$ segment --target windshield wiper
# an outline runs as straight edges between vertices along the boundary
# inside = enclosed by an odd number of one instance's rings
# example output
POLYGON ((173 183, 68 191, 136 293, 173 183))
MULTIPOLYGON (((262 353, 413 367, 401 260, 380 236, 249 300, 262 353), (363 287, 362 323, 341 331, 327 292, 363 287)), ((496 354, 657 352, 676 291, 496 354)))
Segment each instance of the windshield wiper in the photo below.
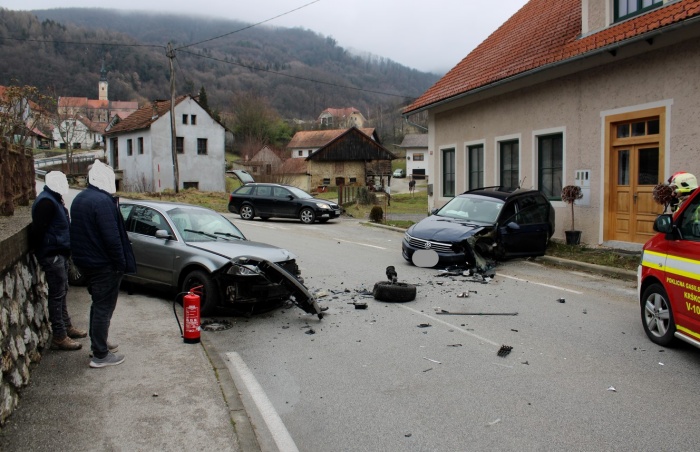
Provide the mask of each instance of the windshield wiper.
POLYGON ((208 233, 203 231, 190 229, 184 229, 185 232, 190 232, 200 234, 206 236, 210 238, 216 239, 218 238, 216 235, 208 233))
POLYGON ((243 240, 243 238, 239 236, 226 232, 218 232, 218 231, 214 233, 214 234, 236 239, 239 240, 243 240))

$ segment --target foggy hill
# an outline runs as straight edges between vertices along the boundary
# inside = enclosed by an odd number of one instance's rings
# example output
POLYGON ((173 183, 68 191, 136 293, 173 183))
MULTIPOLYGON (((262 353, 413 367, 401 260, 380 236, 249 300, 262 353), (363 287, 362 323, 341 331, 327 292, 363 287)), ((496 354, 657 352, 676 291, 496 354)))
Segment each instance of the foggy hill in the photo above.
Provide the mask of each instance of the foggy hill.
POLYGON ((356 107, 368 118, 376 117, 380 111, 393 110, 408 103, 436 82, 439 76, 409 68, 382 57, 353 55, 332 39, 306 29, 258 26, 235 32, 250 25, 242 22, 213 18, 86 8, 72 8, 19 12, 0 9, 0 84, 10 84, 14 80, 38 87, 49 94, 97 98, 97 86, 103 61, 108 74, 110 100, 145 100, 169 98, 169 64, 165 48, 170 42, 176 50, 175 62, 177 94, 196 94, 202 85, 206 88, 210 107, 226 113, 237 94, 252 93, 265 98, 285 118, 314 119, 326 107, 356 107), (220 39, 202 42, 221 35, 228 35, 220 39))

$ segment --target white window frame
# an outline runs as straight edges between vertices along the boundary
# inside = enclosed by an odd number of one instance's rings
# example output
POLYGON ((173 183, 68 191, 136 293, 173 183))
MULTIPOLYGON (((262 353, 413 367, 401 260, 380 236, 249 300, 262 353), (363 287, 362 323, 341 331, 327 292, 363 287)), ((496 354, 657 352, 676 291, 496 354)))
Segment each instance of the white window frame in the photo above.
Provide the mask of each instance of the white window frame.
MULTIPOLYGON (((494 147, 492 154, 495 163, 494 168, 494 185, 501 185, 500 176, 500 143, 507 141, 518 141, 518 159, 519 163, 518 174, 518 181, 520 181, 522 176, 522 156, 523 148, 522 136, 521 132, 516 134, 498 136, 494 138, 494 147)), ((485 159, 486 161, 486 154, 485 159)))
MULTIPOLYGON (((539 154, 538 143, 538 137, 546 135, 551 135, 561 133, 562 135, 562 187, 567 186, 567 152, 566 147, 567 143, 566 126, 535 130, 532 133, 532 172, 531 177, 534 182, 534 188, 539 187, 539 163, 538 158, 539 154)), ((567 205, 562 201, 550 201, 553 207, 563 207, 567 205)))

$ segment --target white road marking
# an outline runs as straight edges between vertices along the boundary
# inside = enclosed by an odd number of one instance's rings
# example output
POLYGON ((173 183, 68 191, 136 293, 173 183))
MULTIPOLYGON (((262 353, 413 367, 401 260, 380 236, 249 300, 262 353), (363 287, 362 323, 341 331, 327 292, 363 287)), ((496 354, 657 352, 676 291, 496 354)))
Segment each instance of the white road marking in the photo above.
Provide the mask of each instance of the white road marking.
POLYGON ((402 304, 397 305, 401 307, 414 313, 425 317, 430 319, 435 322, 440 323, 479 340, 485 342, 494 346, 499 346, 499 344, 491 340, 478 335, 438 318, 419 311, 407 306, 402 304))
POLYGON ((251 396, 272 436, 275 443, 280 451, 299 452, 295 443, 265 392, 239 354, 235 352, 228 352, 226 361, 231 373, 238 375, 251 396))
POLYGON ((247 222, 246 221, 245 226, 242 224, 237 225, 243 227, 247 226, 251 226, 265 228, 275 230, 288 230, 291 228, 281 226, 262 223, 256 222, 247 222))
POLYGON ((356 242, 345 240, 339 238, 335 238, 332 240, 336 240, 340 242, 350 243, 353 244, 363 246, 374 248, 382 250, 386 250, 388 248, 386 248, 379 246, 367 244, 359 242, 356 242))
POLYGON ((562 287, 548 284, 535 282, 508 275, 503 274, 498 272, 497 275, 507 278, 519 281, 526 282, 533 284, 564 291, 576 294, 581 295, 584 293, 582 292, 571 289, 569 289, 562 287))

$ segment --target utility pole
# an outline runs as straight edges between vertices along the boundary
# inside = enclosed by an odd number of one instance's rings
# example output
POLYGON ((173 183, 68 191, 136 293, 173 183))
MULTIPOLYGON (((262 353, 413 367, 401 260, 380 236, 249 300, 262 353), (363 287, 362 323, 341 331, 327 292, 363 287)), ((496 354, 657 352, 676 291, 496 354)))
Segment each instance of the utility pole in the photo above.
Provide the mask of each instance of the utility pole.
POLYGON ((175 52, 171 43, 168 43, 166 55, 169 59, 170 73, 170 109, 171 131, 171 149, 173 166, 174 188, 175 193, 179 193, 179 174, 177 152, 175 110, 175 80, 174 65, 173 61, 175 57, 175 52))

